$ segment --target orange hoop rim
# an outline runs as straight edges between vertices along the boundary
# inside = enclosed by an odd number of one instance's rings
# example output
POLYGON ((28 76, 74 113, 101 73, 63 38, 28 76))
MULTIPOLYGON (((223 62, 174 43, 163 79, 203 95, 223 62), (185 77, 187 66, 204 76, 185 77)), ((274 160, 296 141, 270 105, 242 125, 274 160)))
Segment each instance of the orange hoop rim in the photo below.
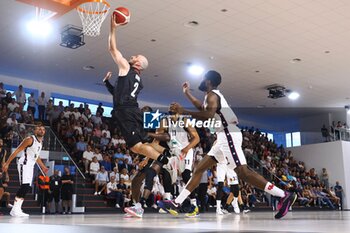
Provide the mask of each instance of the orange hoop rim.
MULTIPOLYGON (((76 9, 81 12, 84 13, 93 15, 91 14, 104 14, 108 12, 108 9, 103 11, 98 12, 94 11, 88 11, 78 6, 76 9)), ((91 2, 96 2, 101 3, 105 5, 109 8, 110 8, 110 4, 107 1, 103 0, 89 0, 84 3, 83 4, 91 2)))

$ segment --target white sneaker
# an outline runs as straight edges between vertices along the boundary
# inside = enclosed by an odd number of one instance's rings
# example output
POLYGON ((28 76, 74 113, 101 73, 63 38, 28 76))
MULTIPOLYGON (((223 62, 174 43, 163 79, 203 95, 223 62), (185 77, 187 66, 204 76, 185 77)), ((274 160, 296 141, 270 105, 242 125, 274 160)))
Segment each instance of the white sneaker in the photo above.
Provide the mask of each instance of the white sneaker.
POLYGON ((220 210, 224 213, 222 214, 228 215, 226 214, 231 214, 228 210, 224 209, 222 209, 220 210))
POLYGON ((11 216, 16 217, 29 217, 29 214, 24 213, 21 209, 17 209, 13 208, 12 209, 10 213, 11 216))
POLYGON ((232 205, 234 209, 234 211, 236 214, 240 214, 240 208, 239 208, 237 200, 234 200, 232 203, 232 205))
POLYGON ((219 215, 224 215, 224 213, 221 208, 217 209, 216 210, 216 214, 219 215))
POLYGON ((98 194, 99 193, 95 192, 94 195, 97 196, 98 194))
POLYGON ((159 210, 160 215, 161 214, 167 214, 167 212, 161 208, 159 210))
POLYGON ((247 209, 243 210, 243 213, 245 214, 250 212, 250 209, 247 209))
POLYGON ((124 202, 126 203, 131 201, 132 200, 128 198, 124 198, 124 202))
POLYGON ((98 195, 101 195, 101 192, 98 192, 98 195))
POLYGON ((152 207, 154 209, 158 209, 158 206, 155 204, 153 204, 152 207))
POLYGON ((120 208, 120 205, 118 203, 114 206, 117 208, 120 208))

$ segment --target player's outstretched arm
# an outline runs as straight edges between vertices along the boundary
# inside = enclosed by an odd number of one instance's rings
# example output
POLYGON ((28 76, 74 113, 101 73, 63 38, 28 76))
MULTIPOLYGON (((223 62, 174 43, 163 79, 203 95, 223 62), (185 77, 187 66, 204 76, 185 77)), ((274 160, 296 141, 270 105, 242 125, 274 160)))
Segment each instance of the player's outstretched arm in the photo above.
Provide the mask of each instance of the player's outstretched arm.
POLYGON ((113 13, 111 19, 110 31, 108 40, 109 44, 109 50, 113 59, 118 66, 119 70, 119 75, 122 76, 126 75, 128 72, 130 68, 130 66, 128 62, 123 56, 117 47, 116 30, 118 24, 115 23, 115 17, 113 13))
POLYGON ((2 168, 3 172, 7 172, 9 165, 12 161, 17 155, 18 153, 22 151, 27 147, 33 144, 33 139, 32 137, 28 137, 26 138, 25 138, 12 154, 11 154, 7 160, 3 165, 2 168))
POLYGON ((216 112, 218 108, 218 97, 215 93, 211 92, 207 94, 207 105, 206 109, 202 109, 201 111, 197 112, 190 111, 183 108, 180 104, 176 103, 172 103, 170 109, 172 111, 180 114, 189 115, 193 118, 195 118, 201 120, 207 120, 213 118, 214 118, 216 112))
POLYGON ((114 89, 113 85, 109 82, 110 77, 111 79, 112 74, 113 73, 109 71, 106 75, 103 80, 103 82, 107 88, 107 89, 110 93, 111 94, 113 95, 114 89))
POLYGON ((182 87, 183 88, 183 92, 185 95, 192 103, 198 110, 202 110, 202 104, 200 100, 199 100, 190 93, 190 86, 189 82, 185 82, 182 87))

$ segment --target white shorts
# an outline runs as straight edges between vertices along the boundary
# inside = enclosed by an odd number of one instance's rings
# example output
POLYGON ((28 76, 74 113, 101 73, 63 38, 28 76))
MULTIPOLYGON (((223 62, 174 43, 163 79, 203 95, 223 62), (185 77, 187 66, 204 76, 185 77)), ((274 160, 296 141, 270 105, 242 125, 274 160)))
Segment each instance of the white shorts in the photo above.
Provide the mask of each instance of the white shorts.
POLYGON ((238 176, 237 175, 232 166, 227 166, 226 164, 222 163, 218 163, 217 166, 217 181, 220 182, 224 182, 226 176, 227 181, 227 185, 232 185, 239 184, 238 176))
POLYGON ((23 184, 29 184, 31 187, 33 179, 34 167, 33 165, 25 165, 17 164, 17 166, 19 174, 19 179, 20 185, 23 184))
POLYGON ((227 177, 227 185, 235 185, 239 184, 239 182, 238 177, 236 173, 233 169, 227 168, 226 179, 227 177))
POLYGON ((216 171, 217 175, 217 182, 223 182, 225 181, 225 177, 227 172, 227 165, 224 163, 219 163, 218 162, 216 171))
POLYGON ((223 132, 217 132, 217 139, 211 149, 208 153, 209 156, 213 156, 217 160, 218 164, 222 163, 233 169, 238 166, 246 164, 246 159, 242 149, 242 132, 234 132, 228 133, 223 132))
POLYGON ((194 157, 194 153, 193 149, 190 149, 187 154, 185 158, 182 160, 179 159, 178 162, 179 164, 178 169, 180 172, 181 173, 186 169, 190 170, 191 172, 192 170, 194 157))
POLYGON ((193 165, 194 156, 194 152, 193 149, 190 149, 187 154, 184 160, 183 160, 185 164, 185 169, 189 169, 188 170, 192 171, 193 165))

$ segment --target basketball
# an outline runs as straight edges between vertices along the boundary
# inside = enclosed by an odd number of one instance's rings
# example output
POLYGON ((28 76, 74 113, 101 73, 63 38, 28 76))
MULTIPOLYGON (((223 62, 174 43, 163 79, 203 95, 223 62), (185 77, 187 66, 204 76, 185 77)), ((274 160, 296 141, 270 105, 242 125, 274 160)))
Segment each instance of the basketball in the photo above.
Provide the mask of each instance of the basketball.
POLYGON ((119 7, 114 10, 113 15, 115 16, 115 20, 117 24, 125 25, 126 24, 130 21, 130 13, 128 9, 124 7, 119 7))

